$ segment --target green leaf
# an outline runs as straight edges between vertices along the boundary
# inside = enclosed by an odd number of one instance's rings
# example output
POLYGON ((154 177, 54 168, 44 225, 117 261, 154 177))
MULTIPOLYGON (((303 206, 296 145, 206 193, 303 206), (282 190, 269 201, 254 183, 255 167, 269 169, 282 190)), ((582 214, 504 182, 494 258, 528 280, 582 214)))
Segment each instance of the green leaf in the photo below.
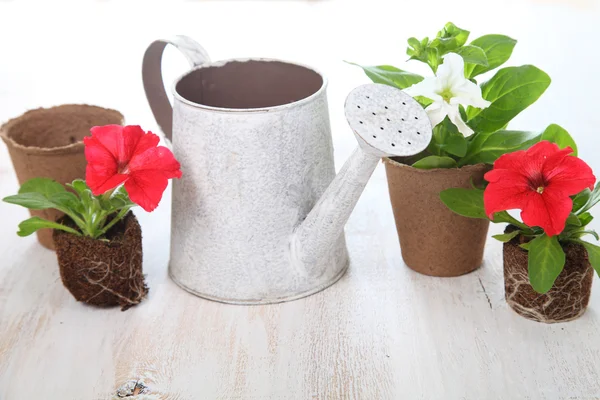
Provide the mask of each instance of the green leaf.
POLYGON ((532 65, 526 65, 518 67, 509 67, 501 69, 488 81, 481 85, 483 98, 492 103, 488 108, 480 109, 469 106, 467 110, 468 125, 476 132, 481 133, 495 132, 508 124, 513 118, 530 105, 534 103, 544 92, 550 84, 551 80, 546 73, 532 65))
POLYGON ((78 236, 82 236, 79 232, 71 228, 64 225, 53 222, 37 217, 33 217, 24 221, 19 224, 19 230, 17 233, 20 237, 28 236, 40 229, 44 228, 59 229, 73 234, 78 236))
POLYGON ((57 205, 50 199, 53 195, 66 192, 66 190, 62 185, 51 179, 47 178, 34 178, 25 182, 20 188, 17 195, 9 196, 3 199, 5 202, 22 206, 31 209, 40 209, 57 208, 57 205))
POLYGON ((581 226, 584 227, 588 225, 593 219, 593 217, 590 212, 586 212, 578 216, 581 223, 581 226))
POLYGON ((468 63, 480 65, 487 66, 488 64, 487 58, 485 52, 480 48, 476 46, 471 45, 467 45, 459 48, 453 51, 458 54, 462 57, 465 63, 468 63))
POLYGON ((83 213, 83 205, 79 198, 74 194, 67 191, 63 191, 65 192, 55 193, 50 196, 50 201, 56 205, 59 209, 66 210, 71 210, 78 213, 83 213))
POLYGON ((441 123, 434 127, 433 132, 432 139, 427 149, 434 155, 443 156, 447 153, 460 157, 465 156, 467 149, 467 140, 458 130, 456 126, 446 117, 441 123))
POLYGON ((592 266, 600 277, 600 247, 584 241, 579 241, 578 243, 582 244, 585 248, 588 254, 588 258, 592 266))
POLYGON ((548 292, 552 287, 556 279, 564 268, 565 258, 565 254, 558 241, 558 236, 549 237, 545 234, 543 234, 530 241, 528 260, 528 267, 530 282, 534 290, 541 294, 548 292))
POLYGON ((459 28, 449 21, 442 30, 438 32, 437 37, 431 42, 430 46, 438 49, 440 57, 441 56, 464 45, 468 39, 470 32, 466 30, 459 28))
POLYGON ((124 186, 122 186, 114 192, 110 200, 112 209, 119 210, 128 207, 130 208, 136 205, 130 199, 126 190, 124 186))
POLYGON ((22 206, 27 208, 36 210, 53 208, 57 208, 57 205, 40 193, 30 192, 24 193, 6 197, 2 200, 5 202, 22 206))
POLYGON ((583 225, 582 224, 578 217, 573 213, 570 213, 566 221, 566 224, 579 227, 583 225))
POLYGON ((479 133, 469 142, 467 152, 464 158, 459 160, 459 166, 470 164, 484 163, 491 164, 502 155, 508 153, 529 148, 532 144, 538 141, 539 135, 531 132, 501 130, 491 133, 479 133))
POLYGON ((425 61, 432 69, 434 73, 437 73, 437 69, 439 65, 440 65, 442 61, 440 53, 438 49, 434 48, 427 48, 425 54, 425 61))
POLYGON ((450 157, 440 156, 429 156, 419 160, 412 165, 414 168, 425 169, 448 168, 453 168, 457 167, 456 161, 450 157))
POLYGON ((519 245, 519 247, 527 251, 529 251, 530 245, 531 247, 531 242, 525 242, 527 243, 523 243, 519 245))
POLYGON ((51 179, 47 178, 33 178, 23 183, 18 192, 19 194, 28 193, 39 193, 45 197, 49 197, 55 193, 65 192, 66 190, 63 185, 51 179))
POLYGON ((541 135, 540 140, 545 140, 549 141, 558 145, 561 150, 567 147, 571 147, 573 150, 573 155, 577 156, 578 152, 576 143, 569 133, 562 127, 556 124, 550 124, 544 131, 541 135))
POLYGON ((422 96, 414 96, 413 98, 424 108, 425 108, 434 102, 432 100, 422 96))
POLYGON ((407 40, 407 41, 410 47, 411 47, 417 51, 422 49, 424 46, 421 45, 421 41, 420 41, 414 37, 412 37, 407 40))
POLYGON ((387 65, 375 66, 363 66, 349 62, 347 63, 361 67, 365 73, 374 83, 378 83, 396 87, 400 89, 404 89, 413 85, 425 79, 420 75, 401 70, 395 67, 387 65))
POLYGON ((71 193, 67 192, 64 186, 51 179, 45 178, 34 178, 25 182, 21 187, 17 195, 9 196, 2 200, 9 203, 20 205, 30 209, 47 209, 51 208, 63 211, 66 209, 72 209, 77 207, 77 198, 71 193))
POLYGON ((440 198, 442 201, 450 210, 459 215, 471 218, 488 219, 485 213, 483 198, 483 190, 478 190, 458 188, 444 189, 440 194, 440 198))
POLYGON ((523 231, 529 231, 530 229, 528 226, 514 218, 506 211, 500 211, 502 212, 498 212, 494 213, 493 217, 492 222, 497 223, 508 223, 515 226, 519 228, 523 231))
POLYGON ((505 63, 510 57, 517 41, 507 36, 494 34, 493 34, 480 37, 472 41, 469 45, 480 47, 486 55, 487 62, 487 66, 471 64, 465 64, 465 74, 469 79, 494 69, 505 63))
POLYGON ((429 65, 435 74, 438 66, 441 62, 440 54, 437 48, 431 46, 427 37, 420 42, 415 38, 410 38, 408 41, 409 46, 406 52, 408 56, 409 54, 411 60, 415 60, 420 61, 429 65))
POLYGON ((592 191, 588 189, 590 188, 587 188, 582 191, 573 197, 572 198, 573 203, 572 212, 576 213, 584 207, 589 200, 591 196, 592 191))
POLYGON ((516 230, 509 233, 494 235, 492 237, 504 243, 511 241, 514 237, 518 236, 521 232, 518 230, 516 230))
POLYGON ((420 41, 414 37, 412 37, 407 40, 409 46, 405 53, 411 57, 411 59, 415 59, 420 60, 423 54, 429 43, 429 39, 425 38, 421 41, 420 41))
POLYGON ((70 184, 66 185, 70 187, 76 192, 80 199, 82 206, 86 210, 91 209, 93 204, 93 199, 94 197, 91 190, 84 181, 80 179, 76 179, 70 184))
POLYGON ((592 208, 599 202, 600 202, 600 183, 598 183, 590 194, 588 199, 584 206, 579 210, 578 209, 578 213, 582 213, 586 212, 592 208))
POLYGON ((66 185, 72 188, 80 197, 82 193, 86 193, 87 192, 91 193, 91 189, 89 188, 84 180, 80 179, 76 179, 71 183, 66 185))
POLYGON ((581 230, 576 232, 576 237, 580 238, 586 235, 592 235, 597 241, 600 240, 600 237, 596 231, 592 230, 581 230))

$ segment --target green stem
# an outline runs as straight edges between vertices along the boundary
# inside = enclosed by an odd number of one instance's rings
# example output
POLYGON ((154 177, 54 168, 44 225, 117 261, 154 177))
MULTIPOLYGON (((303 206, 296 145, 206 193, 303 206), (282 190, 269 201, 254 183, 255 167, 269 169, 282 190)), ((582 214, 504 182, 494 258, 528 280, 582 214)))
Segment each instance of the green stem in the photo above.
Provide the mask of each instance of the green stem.
POLYGON ((85 234, 85 233, 87 226, 86 222, 74 212, 71 210, 63 208, 56 208, 57 210, 62 212, 70 218, 78 227, 81 231, 85 234))
POLYGON ((107 191, 101 195, 103 199, 107 201, 110 200, 110 199, 112 195, 116 189, 117 188, 113 188, 113 189, 107 191))
POLYGON ((53 229, 59 229, 69 233, 73 234, 77 236, 82 236, 82 233, 81 233, 76 230, 61 224, 57 224, 53 229))
POLYGON ((517 227, 522 230, 525 235, 532 235, 533 233, 530 227, 519 221, 513 217, 506 211, 502 211, 495 214, 492 222, 497 223, 501 223, 503 222, 511 224, 517 227))
POLYGON ((123 219, 123 218, 127 213, 130 209, 132 207, 126 207, 122 209, 121 210, 102 230, 99 231, 98 235, 95 236, 95 238, 99 237, 103 235, 118 222, 123 219))

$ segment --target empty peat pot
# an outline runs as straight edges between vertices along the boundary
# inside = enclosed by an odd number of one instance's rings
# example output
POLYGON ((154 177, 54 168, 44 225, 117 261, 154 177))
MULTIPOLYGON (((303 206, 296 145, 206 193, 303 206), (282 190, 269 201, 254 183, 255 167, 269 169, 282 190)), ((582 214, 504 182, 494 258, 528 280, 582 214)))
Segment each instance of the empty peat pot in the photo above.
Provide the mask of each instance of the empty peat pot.
MULTIPOLYGON (((148 292, 144 279, 142 268, 142 236, 140 226, 133 213, 129 212, 126 217, 113 226, 106 234, 106 241, 83 236, 77 236, 61 230, 54 230, 53 235, 59 266, 60 273, 63 284, 77 300, 92 305, 105 307, 120 306, 124 310, 141 302, 148 292)), ((75 224, 67 217, 62 217, 61 222, 76 229, 75 224)))
MULTIPOLYGON (((16 118, 10 120, 0 127, 0 136, 7 146, 20 185, 33 177, 44 177, 53 179, 62 184, 69 183, 78 178, 85 178, 86 162, 84 152, 83 137, 90 135, 90 127, 112 124, 123 124, 123 116, 117 111, 89 105, 63 105, 55 107, 31 110, 16 118)), ((52 240, 52 229, 42 229, 37 232, 38 239, 42 245, 50 249, 54 248, 52 240)), ((62 214, 55 210, 30 210, 31 215, 54 221, 62 214)))
MULTIPOLYGON (((537 293, 530 284, 528 273, 528 254, 526 250, 522 249, 519 245, 524 242, 523 237, 518 236, 503 245, 504 280, 506 301, 511 308, 520 315, 531 320, 547 323, 566 322, 577 318, 584 314, 589 302, 593 278, 593 269, 589 261, 587 252, 582 245, 571 243, 562 246, 566 256, 565 266, 550 290, 544 294, 537 293)), ((509 226, 506 232, 510 232, 509 226)))
POLYGON ((451 277, 466 274, 478 268, 482 264, 485 241, 489 225, 488 220, 466 218, 454 213, 445 206, 439 196, 441 191, 451 188, 471 188, 471 179, 476 186, 483 182, 483 175, 491 168, 484 164, 480 164, 448 169, 418 169, 401 163, 392 158, 384 158, 390 196, 403 259, 407 266, 422 274, 441 277, 451 277))

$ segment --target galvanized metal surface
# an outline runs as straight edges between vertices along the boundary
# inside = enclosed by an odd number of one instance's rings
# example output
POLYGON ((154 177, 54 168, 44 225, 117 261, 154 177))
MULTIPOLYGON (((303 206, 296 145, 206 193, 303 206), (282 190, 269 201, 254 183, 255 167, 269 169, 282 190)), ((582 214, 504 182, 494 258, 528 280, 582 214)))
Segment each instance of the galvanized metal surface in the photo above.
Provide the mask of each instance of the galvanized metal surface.
POLYGON ((345 105, 345 113, 350 126, 359 138, 359 143, 364 150, 380 156, 410 156, 425 150, 431 141, 432 131, 431 123, 423 107, 409 95, 402 91, 390 86, 381 84, 366 84, 356 88, 348 95, 345 105))
MULTIPOLYGON (((412 133, 403 134, 388 132, 388 142, 369 139, 359 147, 335 178, 325 78, 317 91, 308 97, 277 106, 253 108, 220 108, 194 102, 179 92, 192 70, 174 84, 173 149, 182 166, 183 178, 174 182, 171 247, 170 277, 185 289, 204 298, 235 304, 259 304, 286 301, 312 294, 332 284, 342 276, 349 263, 343 232, 343 227, 363 190, 381 155, 414 154, 423 149, 424 139, 432 133, 426 131, 424 122, 407 122, 401 126, 412 133), (389 141, 409 137, 416 143, 412 147, 398 141, 397 148, 389 141), (423 130, 423 137, 417 137, 415 129, 423 130)), ((407 96, 398 90, 380 85, 369 85, 356 90, 359 96, 369 93, 387 103, 407 96)), ((155 105, 155 100, 167 96, 153 91, 162 89, 145 80, 147 96, 158 119, 169 110, 155 105)), ((149 47, 144 66, 145 72, 159 67, 157 49, 164 49, 163 41, 149 47)), ((227 66, 228 62, 241 63, 248 62, 281 63, 277 60, 243 59, 200 65, 197 69, 227 66)), ((394 106, 387 115, 397 117, 422 113, 394 106)), ((190 39, 179 50, 192 53, 191 60, 198 54, 206 54, 203 50, 189 50, 190 39)), ((358 117, 348 112, 350 124, 358 117)), ((371 131, 356 133, 358 139, 371 131)))
POLYGON ((332 238, 341 232, 373 172, 381 156, 403 156, 416 154, 424 150, 430 142, 432 133, 429 119, 423 108, 412 97, 397 89, 386 85, 376 84, 368 84, 357 87, 348 95, 345 105, 345 112, 348 123, 354 132, 359 144, 354 152, 344 165, 323 196, 296 231, 291 241, 292 259, 298 261, 306 268, 317 265, 330 248, 332 238))
MULTIPOLYGON (((300 297, 316 292, 338 280, 349 264, 343 234, 340 230, 330 240, 328 254, 308 270, 291 259, 290 238, 294 230, 312 208, 335 175, 330 128, 324 79, 321 89, 311 97, 291 104, 260 110, 222 110, 192 104, 175 94, 173 133, 173 150, 182 166, 183 178, 174 182, 170 275, 183 288, 200 296, 214 300, 242 304, 272 303, 300 297)), ((147 90, 149 101, 153 103, 154 93, 147 90)))

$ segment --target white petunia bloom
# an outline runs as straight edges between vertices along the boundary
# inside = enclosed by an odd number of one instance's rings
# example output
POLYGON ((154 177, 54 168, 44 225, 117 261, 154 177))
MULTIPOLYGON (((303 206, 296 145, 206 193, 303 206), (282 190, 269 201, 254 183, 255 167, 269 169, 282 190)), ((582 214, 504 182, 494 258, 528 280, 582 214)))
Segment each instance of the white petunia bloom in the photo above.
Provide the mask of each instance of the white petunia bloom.
POLYGON ((447 116, 463 135, 469 136, 475 132, 462 120, 459 109, 459 105, 481 108, 487 108, 491 103, 483 98, 480 87, 464 77, 464 59, 456 53, 448 53, 443 57, 444 62, 439 66, 435 77, 428 78, 404 90, 413 97, 422 96, 430 99, 434 102, 425 109, 433 126, 438 125, 447 116))

